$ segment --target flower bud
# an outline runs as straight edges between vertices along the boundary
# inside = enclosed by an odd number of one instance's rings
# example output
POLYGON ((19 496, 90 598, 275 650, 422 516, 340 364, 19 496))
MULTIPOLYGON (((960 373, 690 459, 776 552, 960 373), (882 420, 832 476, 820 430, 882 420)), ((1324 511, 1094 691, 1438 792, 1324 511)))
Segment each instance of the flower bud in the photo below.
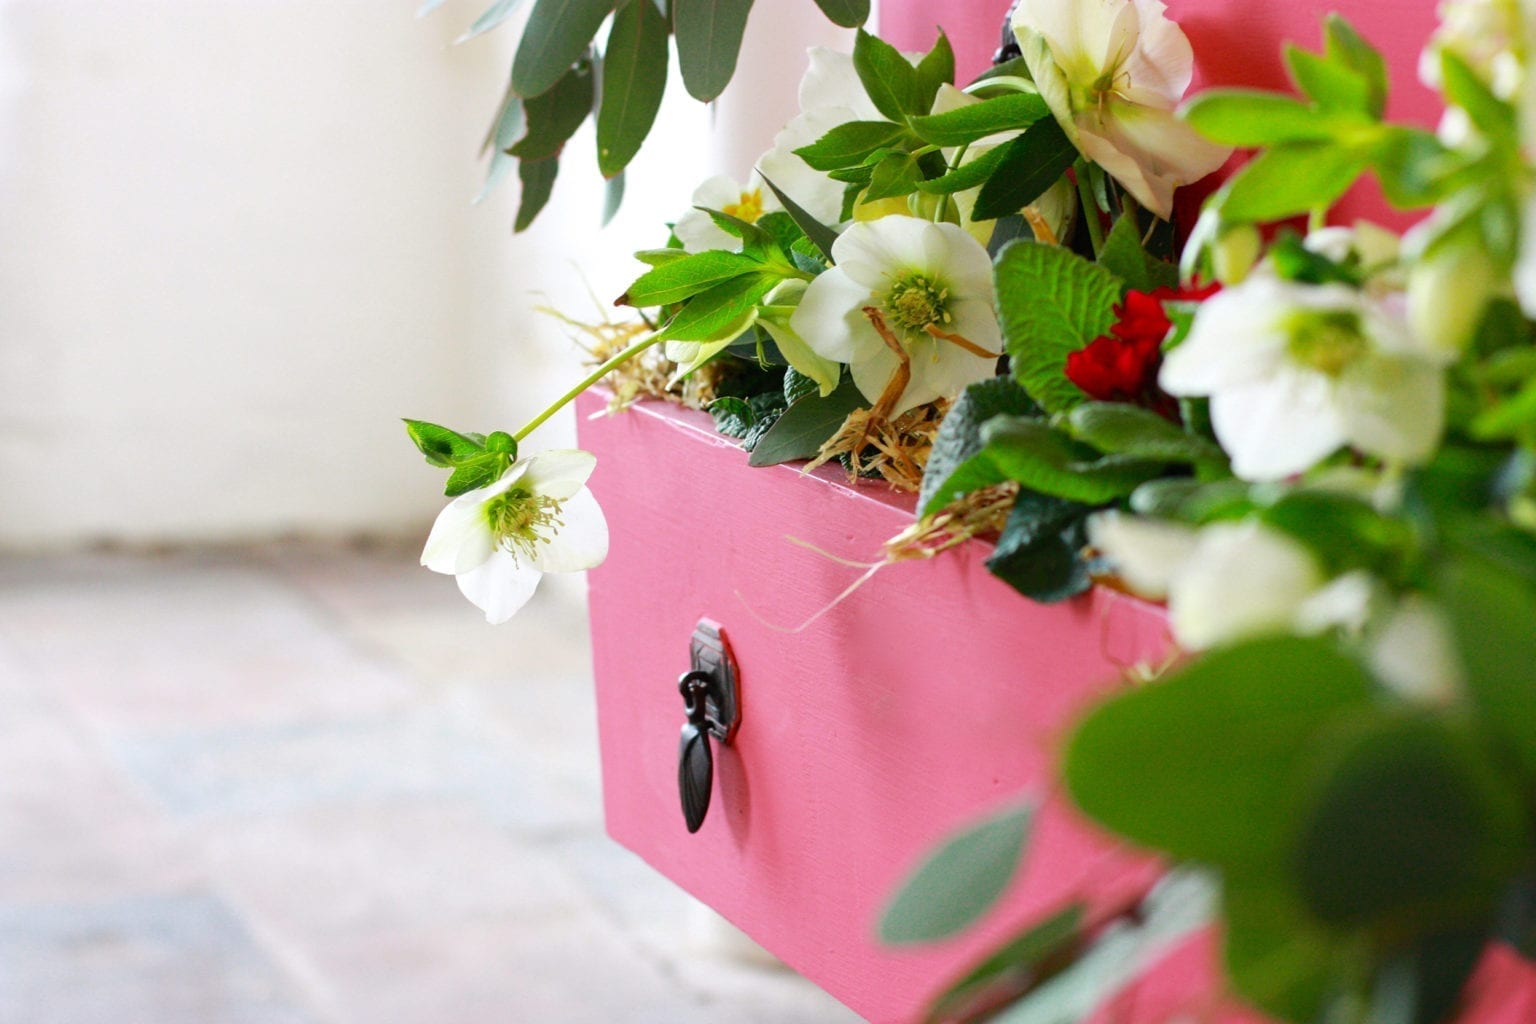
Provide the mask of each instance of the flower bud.
POLYGON ((1408 312, 1410 327, 1419 340, 1439 354, 1457 355, 1470 344, 1492 294, 1496 271, 1491 261, 1479 245, 1471 244, 1451 244, 1436 249, 1412 263, 1408 276, 1408 312))
POLYGON ((1217 280, 1226 285, 1238 284, 1245 279, 1258 261, 1262 252, 1262 240, 1257 228, 1250 224, 1238 224, 1224 230, 1210 249, 1213 272, 1217 280))

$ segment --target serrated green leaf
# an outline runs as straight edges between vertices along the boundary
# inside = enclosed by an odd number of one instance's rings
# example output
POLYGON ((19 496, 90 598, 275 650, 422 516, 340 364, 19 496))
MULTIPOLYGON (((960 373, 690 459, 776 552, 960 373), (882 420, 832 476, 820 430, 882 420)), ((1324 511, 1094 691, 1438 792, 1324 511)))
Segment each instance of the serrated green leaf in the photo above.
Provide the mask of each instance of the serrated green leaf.
POLYGON ((721 397, 709 404, 708 410, 713 418, 716 430, 723 435, 739 439, 747 437, 758 419, 749 404, 744 399, 733 397, 721 397))
POLYGON ((750 327, 756 315, 756 305, 780 280, 774 275, 755 273, 738 276, 716 285, 690 299, 686 305, 664 325, 658 336, 665 340, 707 343, 731 341, 750 327))
POLYGON ((524 103, 527 127, 526 133, 510 150, 510 155, 525 161, 539 161, 558 157, 567 142, 591 112, 594 99, 594 67, 588 62, 584 61, 569 70, 552 88, 524 103))
POLYGON ((762 263, 741 254, 717 250, 710 250, 670 260, 639 277, 614 304, 645 308, 666 305, 686 300, 725 281, 762 271, 762 263))
POLYGON ((978 197, 973 216, 977 220, 993 219, 1014 213, 1035 201, 1069 169, 1079 153, 1053 116, 1036 120, 1022 135, 1003 146, 1005 151, 997 170, 987 181, 978 197))
POLYGON ((968 386, 942 421, 925 467, 918 500, 920 515, 931 515, 941 510, 945 504, 966 491, 952 493, 941 502, 936 500, 952 473, 982 449, 981 428, 989 420, 1000 415, 1032 415, 1039 410, 1019 384, 1010 377, 996 377, 968 386))
POLYGON ((922 88, 916 68, 896 49, 881 39, 861 29, 857 33, 853 56, 854 66, 866 92, 878 111, 891 122, 904 123, 907 116, 928 114, 929 110, 922 102, 922 88))
POLYGON ((536 0, 515 55, 512 70, 513 87, 520 96, 531 98, 546 92, 565 76, 591 44, 603 20, 613 10, 614 0, 536 0))
MULTIPOLYGON (((523 0, 498 0, 485 10, 455 42, 462 43, 479 36, 497 27, 509 18, 521 7, 523 0)), ((442 0, 427 0, 417 12, 418 17, 425 15, 441 5, 442 0)))
POLYGON ((793 404, 802 398, 817 393, 821 387, 815 379, 791 367, 786 370, 783 385, 783 394, 786 404, 793 404))
POLYGON ((904 128, 886 121, 850 121, 834 127, 815 142, 793 151, 815 170, 830 171, 861 165, 866 157, 877 150, 893 145, 905 135, 904 128))
POLYGON ((892 945, 931 943, 957 934, 982 916, 1002 894, 1016 872, 1023 855, 1034 813, 1033 806, 1009 807, 959 832, 934 851, 908 876, 882 914, 879 925, 880 941, 892 945))
POLYGON ((840 26, 848 28, 858 27, 868 20, 870 13, 870 0, 816 0, 817 5, 832 22, 840 26))
POLYGON ((672 23, 683 81, 690 95, 703 102, 710 102, 720 95, 734 74, 752 0, 672 0, 672 23))
POLYGON ((997 541, 994 553, 985 561, 988 571, 1028 598, 1041 603, 1054 603, 1068 599, 1090 589, 1092 579, 1082 555, 1084 543, 1082 522, 1094 507, 1028 491, 1021 491, 997 541))
POLYGON ((1366 159, 1356 151, 1330 142, 1290 143, 1267 150, 1242 168, 1212 200, 1222 218, 1232 222, 1268 222, 1329 207, 1344 194, 1366 167, 1366 159))
POLYGON ((447 468, 464 459, 475 457, 484 452, 486 446, 481 442, 445 427, 424 421, 405 419, 406 429, 411 440, 431 465, 447 468))
POLYGON ((916 159, 909 153, 891 153, 876 164, 864 193, 863 201, 870 202, 909 195, 916 190, 918 182, 922 181, 922 172, 916 159))
POLYGON ((1286 66, 1295 85, 1324 111, 1348 111, 1370 116, 1375 107, 1371 84, 1365 76, 1344 64, 1336 63, 1292 45, 1287 45, 1285 49, 1286 66))
POLYGON ((914 133, 925 142, 945 147, 965 145, 1000 132, 1025 129, 1049 114, 1049 108, 1037 94, 1011 93, 935 115, 913 117, 908 121, 914 133))
POLYGON ((669 24, 651 0, 625 0, 615 14, 604 53, 601 98, 596 119, 597 154, 600 172, 607 178, 614 178, 630 163, 652 128, 665 91, 669 58, 669 24))
POLYGON ((793 403, 763 436, 752 452, 749 465, 756 467, 774 465, 788 461, 814 458, 821 446, 838 431, 851 413, 870 405, 850 379, 840 383, 830 396, 808 395, 793 403))
POLYGON ((1181 116, 1207 138, 1225 145, 1253 148, 1287 142, 1331 140, 1337 133, 1336 121, 1291 96, 1273 92, 1243 89, 1212 89, 1198 95, 1181 111, 1181 116))
POLYGON ((1062 770, 1066 786, 1079 807, 1103 825, 1141 845, 1225 868, 1250 868, 1259 873, 1280 869, 1290 845, 1294 791, 1318 739, 1341 715, 1373 707, 1377 689, 1368 675, 1329 639, 1284 637, 1247 642, 1213 651, 1169 678, 1116 696, 1094 709, 1068 739, 1062 770))
POLYGON ((837 232, 829 226, 822 224, 778 188, 776 184, 765 177, 765 182, 788 214, 809 240, 820 252, 829 263, 833 262, 832 249, 837 237, 837 232))
POLYGON ((1006 479, 1017 481, 1023 488, 1097 506, 1129 495, 1138 485, 1167 473, 1167 462, 1131 456, 1102 455, 1036 419, 1002 415, 990 421, 983 427, 984 456, 992 461, 1006 479))
POLYGON ((526 230, 549 200, 558 174, 558 156, 538 161, 520 160, 518 166, 521 189, 520 203, 514 226, 515 233, 526 230))
POLYGON ((1107 454, 1127 455, 1169 462, 1223 468, 1227 465, 1227 458, 1219 446, 1206 438, 1189 433, 1150 410, 1123 403, 1105 402, 1086 402, 1072 409, 1067 421, 1073 436, 1107 454))
POLYGON ((1066 356, 1108 332, 1116 320, 1114 308, 1121 298, 1122 284, 1113 274, 1062 247, 1017 240, 1005 247, 996 260, 994 269, 1001 324, 1014 375, 1037 403, 1049 413, 1064 412, 1087 398, 1065 375, 1066 356))

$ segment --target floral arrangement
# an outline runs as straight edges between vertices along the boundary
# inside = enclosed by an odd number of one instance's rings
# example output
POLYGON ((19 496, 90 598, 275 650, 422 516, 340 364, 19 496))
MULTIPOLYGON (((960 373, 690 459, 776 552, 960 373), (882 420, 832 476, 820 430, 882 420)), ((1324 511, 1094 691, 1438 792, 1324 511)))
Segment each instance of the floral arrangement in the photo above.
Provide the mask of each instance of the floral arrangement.
MULTIPOLYGON (((1443 94, 1447 111, 1437 133, 1387 122, 1385 61, 1341 18, 1326 19, 1322 51, 1286 50, 1295 95, 1224 88, 1187 99, 1192 48, 1157 0, 1019 0, 999 64, 961 89, 942 33, 927 54, 904 54, 861 30, 851 55, 812 50, 800 110, 745 182, 705 181, 618 303, 637 312, 634 328, 608 329, 600 366, 524 429, 484 437, 408 420, 412 440, 449 475, 449 496, 421 559, 499 622, 530 598, 541 572, 590 569, 606 552, 604 518, 584 486, 594 459, 581 451, 519 456, 519 443, 575 394, 606 379, 620 404, 648 394, 703 406, 756 464, 839 460, 857 484, 915 489, 919 519, 892 547, 931 551, 995 534, 990 570, 1031 599, 1059 602, 1101 582, 1164 602, 1181 655, 1171 669, 1102 703, 1075 728, 1060 767, 1069 796, 1099 824, 1186 867, 1112 921, 1071 905, 1002 949, 935 1007, 935 1019, 976 1020, 1006 996, 1019 1020, 1080 1020, 1127 982, 1127 971, 1213 916, 1220 920, 1230 990, 1277 1020, 1431 1022, 1452 1019, 1491 940, 1536 959, 1536 202, 1531 21, 1513 0, 1450 0, 1421 60, 1420 77, 1443 94), (1328 210, 1367 173, 1396 205, 1425 215, 1403 238, 1375 225, 1328 226, 1328 210), (1224 165, 1234 148, 1258 151, 1208 198, 1182 245, 1171 223, 1175 191, 1224 165)), ((522 165, 525 224, 549 195, 540 171, 594 106, 592 36, 614 4, 592 3, 586 39, 551 49, 540 0, 522 39, 555 64, 512 88, 494 137, 522 165)), ((704 69, 681 1, 627 0, 614 12, 597 118, 600 165, 613 173, 611 139, 637 150, 653 113, 613 115, 616 38, 665 59, 672 31, 687 82, 723 87, 730 67, 704 69)), ((1022 849, 1027 817, 983 824, 936 856, 955 885, 997 893, 1008 869, 951 855, 987 830, 1012 829, 1022 849)), ((924 928, 929 885, 894 895, 886 931, 893 940, 941 937, 975 917, 924 928)), ((817 0, 839 22, 861 23, 868 5, 817 0)))

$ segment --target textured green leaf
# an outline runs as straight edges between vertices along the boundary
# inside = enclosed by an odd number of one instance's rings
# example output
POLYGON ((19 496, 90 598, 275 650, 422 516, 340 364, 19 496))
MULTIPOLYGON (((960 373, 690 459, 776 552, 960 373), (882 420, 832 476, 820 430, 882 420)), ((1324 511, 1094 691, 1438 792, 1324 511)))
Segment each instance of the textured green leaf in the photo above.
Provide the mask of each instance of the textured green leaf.
POLYGON ((1189 433, 1155 413, 1129 404, 1108 402, 1087 402, 1075 407, 1068 416, 1068 424, 1073 436, 1107 454, 1126 455, 1178 463, 1224 468, 1227 464, 1226 456, 1217 444, 1203 437, 1189 433))
POLYGON ((1142 244, 1142 234, 1135 217, 1121 214, 1107 236, 1097 262, 1119 278, 1127 288, 1143 292, 1150 292, 1159 287, 1177 285, 1178 267, 1149 255, 1142 244))
POLYGON ((701 101, 710 102, 722 92, 734 74, 752 0, 672 0, 672 23, 683 80, 689 94, 701 101))
POLYGON ((968 386, 942 421, 925 467, 917 507, 923 515, 934 514, 957 495, 953 493, 942 502, 935 500, 953 472, 982 449, 981 428, 990 419, 1003 414, 1022 416, 1037 413, 1037 406, 1011 377, 996 377, 968 386))
POLYGON ((1077 149, 1053 117, 1044 117, 1034 122, 1021 136, 1006 144, 1004 155, 995 173, 987 181, 978 197, 973 217, 978 220, 993 219, 1011 214, 1034 202, 1070 168, 1079 154, 1077 149))
POLYGON ((598 162, 601 173, 610 179, 620 173, 638 152, 653 125, 665 91, 669 56, 669 24, 651 0, 625 0, 615 15, 604 52, 601 97, 596 120, 598 162))
POLYGON ((1122 285, 1115 275, 1060 246, 1045 246, 1022 240, 1007 244, 996 260, 994 272, 1002 326, 1013 375, 1048 413, 1064 412, 1087 398, 1065 375, 1066 356, 1107 333, 1116 321, 1114 306, 1121 300, 1122 285))
POLYGON ((1082 554, 1084 543, 1082 523, 1094 506, 1022 490, 998 539, 994 552, 986 561, 987 570, 1028 598, 1043 603, 1053 603, 1065 600, 1089 590, 1092 580, 1082 554))
POLYGON ((558 174, 558 156, 536 161, 520 160, 518 166, 521 189, 520 203, 514 226, 515 233, 526 230, 549 200, 558 174))
POLYGON ((1290 844, 1295 789, 1321 733, 1342 714, 1370 708, 1376 697, 1373 681, 1329 639, 1285 637, 1253 641, 1213 651, 1173 676, 1117 696, 1093 710, 1069 740, 1063 764, 1065 782, 1076 804, 1104 826, 1142 845, 1226 868, 1253 866, 1261 872, 1276 871, 1290 844))
POLYGON ((710 403, 708 410, 713 418, 716 429, 721 434, 738 439, 746 437, 752 430, 757 418, 747 401, 734 397, 721 397, 710 403))
POLYGON ((521 97, 532 98, 546 92, 565 76, 591 44, 603 20, 613 10, 614 0, 536 0, 515 55, 512 70, 513 88, 521 97))
POLYGON ((822 398, 814 394, 803 397, 790 406, 758 443, 749 460, 749 465, 756 467, 773 465, 793 460, 814 458, 821 446, 838 431, 851 413, 870 404, 848 378, 828 397, 822 398))
POLYGON ((979 919, 998 900, 1018 869, 1030 831, 1034 810, 1032 806, 1010 807, 953 835, 907 878, 881 916, 879 934, 882 941, 893 946, 934 942, 954 935, 979 919))
POLYGON ((666 305, 685 300, 722 282, 762 270, 762 263, 744 255, 717 250, 709 250, 670 261, 646 273, 634 282, 615 304, 644 308, 666 305))
POLYGON ((792 404, 809 395, 819 392, 820 386, 815 379, 789 366, 786 370, 783 385, 783 396, 787 404, 792 404))
POLYGON ((894 47, 860 28, 857 35, 853 55, 854 67, 868 95, 878 111, 891 122, 904 123, 907 115, 924 115, 930 111, 922 102, 922 88, 916 68, 894 47))
POLYGON ((1320 141, 1333 138, 1336 132, 1336 122, 1304 103, 1286 94, 1246 89, 1214 89, 1199 94, 1183 109, 1182 116, 1207 138, 1222 144, 1240 147, 1257 147, 1296 141, 1320 141))
POLYGON ((1071 439, 1040 420, 1022 417, 1003 416, 992 419, 983 429, 984 457, 990 458, 1006 479, 1018 481, 1024 488, 1093 505, 1106 503, 1129 495, 1139 484, 1165 474, 1166 462, 1129 456, 1109 455, 1100 457, 1096 451, 1071 439))
POLYGON ((851 121, 836 126, 815 142, 793 151, 815 170, 830 171, 860 165, 866 157, 878 150, 892 145, 902 138, 905 132, 901 127, 886 121, 851 121))
POLYGON ((1354 150, 1329 142, 1296 142, 1267 150, 1245 166, 1217 195, 1214 200, 1223 218, 1229 221, 1264 222, 1301 214, 1330 206, 1346 192, 1366 167, 1366 159, 1354 150))
POLYGON ((851 28, 860 26, 870 17, 870 0, 816 0, 817 4, 830 20, 839 26, 851 28))
POLYGON ((527 132, 509 151, 511 155, 525 161, 538 161, 558 157, 569 139, 592 111, 594 96, 594 68, 589 62, 583 61, 572 68, 549 90, 525 102, 527 132))
POLYGON ((961 146, 1000 132, 1025 129, 1049 114, 1049 109, 1039 95, 1027 93, 1011 93, 943 113, 910 118, 911 129, 926 143, 943 146, 961 146))
MULTIPOLYGON (((524 0, 498 0, 485 10, 455 42, 462 43, 494 29, 505 21, 521 7, 524 0)), ((441 4, 442 0, 427 0, 418 11, 418 17, 430 12, 441 4)))

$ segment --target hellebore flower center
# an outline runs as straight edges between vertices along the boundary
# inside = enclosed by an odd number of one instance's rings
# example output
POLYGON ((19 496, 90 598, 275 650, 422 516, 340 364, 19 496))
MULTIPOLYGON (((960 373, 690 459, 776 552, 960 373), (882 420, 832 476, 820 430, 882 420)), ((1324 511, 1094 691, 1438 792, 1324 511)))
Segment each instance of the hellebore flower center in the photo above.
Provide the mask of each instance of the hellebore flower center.
POLYGON ((563 501, 547 495, 534 494, 517 487, 492 499, 484 505, 484 512, 498 546, 517 556, 532 560, 539 544, 547 544, 564 523, 561 513, 563 501))
POLYGON ((886 295, 883 306, 893 324, 903 330, 926 333, 931 325, 951 323, 952 317, 947 307, 950 293, 948 288, 920 273, 913 273, 897 280, 886 295))
POLYGON ((1330 377, 1336 377, 1367 351, 1367 342, 1363 336, 1360 316, 1350 311, 1297 311, 1286 326, 1289 331, 1288 351, 1295 361, 1330 377))

